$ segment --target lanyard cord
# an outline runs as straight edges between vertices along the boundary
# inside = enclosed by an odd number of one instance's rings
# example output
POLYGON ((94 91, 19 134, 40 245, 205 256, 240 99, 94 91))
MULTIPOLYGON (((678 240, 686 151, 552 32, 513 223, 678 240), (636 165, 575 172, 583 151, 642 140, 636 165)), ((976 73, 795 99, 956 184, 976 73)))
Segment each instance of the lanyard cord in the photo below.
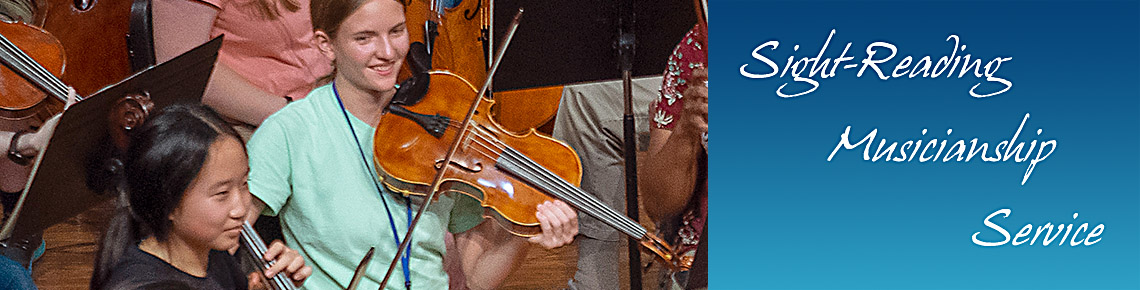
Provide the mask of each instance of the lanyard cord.
MULTIPOLYGON (((370 171, 370 176, 374 171, 368 162, 363 150, 344 105, 335 86, 335 81, 331 86, 345 119, 358 149, 358 151, 366 168, 370 171)), ((401 244, 399 235, 395 225, 393 217, 389 209, 381 187, 374 177, 372 181, 377 190, 384 205, 388 218, 395 242, 397 247, 401 244)), ((411 289, 410 268, 410 246, 408 250, 401 258, 406 289, 411 289)), ((405 200, 407 204, 407 214, 408 226, 410 229, 411 223, 411 202, 409 197, 405 196, 405 200)))

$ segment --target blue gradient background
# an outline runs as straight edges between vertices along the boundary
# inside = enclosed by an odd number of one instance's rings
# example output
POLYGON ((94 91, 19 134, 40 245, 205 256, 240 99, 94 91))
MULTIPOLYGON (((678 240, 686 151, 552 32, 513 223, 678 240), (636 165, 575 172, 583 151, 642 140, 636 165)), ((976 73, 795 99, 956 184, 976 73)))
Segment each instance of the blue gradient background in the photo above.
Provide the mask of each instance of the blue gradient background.
POLYGON ((710 58, 713 87, 710 173, 711 243, 711 288, 718 289, 1136 289, 1140 287, 1140 101, 1140 5, 1135 1, 748 1, 716 0, 711 3, 710 58), (905 55, 938 57, 949 54, 953 44, 944 39, 957 33, 973 58, 1014 57, 996 73, 1014 83, 1010 92, 984 99, 974 99, 967 91, 981 80, 973 77, 881 80, 867 73, 857 78, 857 68, 837 71, 837 77, 821 80, 817 91, 794 99, 779 99, 774 90, 792 78, 746 79, 739 74, 740 65, 749 64, 750 72, 767 72, 767 66, 749 55, 754 48, 769 40, 781 41, 779 48, 762 52, 782 67, 788 55, 815 57, 831 29, 838 29, 824 57, 836 58, 849 41, 854 64, 866 57, 866 46, 877 40, 895 44, 899 53, 882 67, 887 74, 905 55), (840 151, 831 162, 826 160, 846 126, 851 125, 854 142, 876 127, 887 141, 980 139, 993 145, 1012 136, 1026 112, 1032 114, 1018 141, 1057 139, 1058 147, 1048 159, 1039 164, 1025 186, 1020 182, 1029 162, 882 162, 862 161, 862 148, 840 151), (1001 207, 1013 210, 1009 218, 994 218, 1012 234, 1027 223, 1105 224, 1101 242, 1090 247, 1028 245, 981 248, 970 241, 976 231, 983 240, 996 241, 1002 237, 982 224, 984 218, 1001 207), (947 139, 947 127, 955 130, 947 139))

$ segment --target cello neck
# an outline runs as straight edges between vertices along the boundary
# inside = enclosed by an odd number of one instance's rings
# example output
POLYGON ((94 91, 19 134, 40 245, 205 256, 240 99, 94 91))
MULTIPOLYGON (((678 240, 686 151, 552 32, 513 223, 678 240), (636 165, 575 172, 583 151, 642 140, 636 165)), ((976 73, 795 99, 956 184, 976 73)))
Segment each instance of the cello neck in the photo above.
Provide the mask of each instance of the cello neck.
POLYGON ((5 36, 0 35, 0 60, 13 71, 16 72, 49 95, 65 103, 67 102, 67 96, 68 92, 67 85, 20 49, 5 36))
MULTIPOLYGON (((263 262, 267 248, 262 239, 256 232, 249 223, 243 221, 240 240, 243 246, 256 262, 259 272, 263 273, 267 269, 275 263, 275 261, 263 262)), ((267 281, 269 288, 273 290, 295 290, 296 288, 284 272, 280 272, 267 281)))

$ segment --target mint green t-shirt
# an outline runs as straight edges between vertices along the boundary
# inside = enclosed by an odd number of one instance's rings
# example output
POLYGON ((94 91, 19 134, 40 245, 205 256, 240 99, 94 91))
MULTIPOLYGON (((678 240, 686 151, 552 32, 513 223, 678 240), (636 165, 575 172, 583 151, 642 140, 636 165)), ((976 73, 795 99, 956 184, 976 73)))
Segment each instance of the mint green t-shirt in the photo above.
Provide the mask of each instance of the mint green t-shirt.
MULTIPOLYGON (((251 193, 268 206, 263 214, 279 216, 288 246, 300 252, 314 271, 303 286, 308 289, 343 289, 347 287, 355 269, 370 247, 376 247, 376 252, 359 289, 375 289, 382 279, 395 252, 396 244, 382 198, 386 200, 400 238, 406 233, 408 224, 408 207, 404 199, 384 189, 384 193, 377 192, 375 172, 367 168, 363 157, 371 167, 374 127, 350 114, 349 119, 364 153, 362 157, 330 84, 312 91, 306 98, 292 103, 265 120, 247 144, 250 163, 249 186, 251 193)), ((424 213, 414 233, 410 264, 413 289, 447 289, 448 277, 441 262, 445 254, 444 231, 459 232, 468 230, 482 221, 482 210, 474 200, 466 197, 443 196, 424 213)), ((398 265, 386 289, 404 289, 403 269, 398 265)), ((413 214, 418 205, 412 205, 413 214)))

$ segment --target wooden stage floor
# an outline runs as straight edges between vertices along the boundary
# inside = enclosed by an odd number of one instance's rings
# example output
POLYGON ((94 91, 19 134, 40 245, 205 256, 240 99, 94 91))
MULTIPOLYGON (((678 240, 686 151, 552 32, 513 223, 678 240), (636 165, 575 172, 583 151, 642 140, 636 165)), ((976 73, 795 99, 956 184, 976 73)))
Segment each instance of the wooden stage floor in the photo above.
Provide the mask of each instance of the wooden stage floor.
MULTIPOLYGON (((34 264, 34 279, 40 289, 53 290, 87 289, 91 274, 97 239, 105 227, 112 208, 109 202, 47 229, 43 235, 47 243, 47 249, 43 257, 34 264)), ((504 284, 502 289, 560 289, 564 288, 576 269, 577 251, 577 242, 555 250, 547 250, 537 247, 531 249, 525 262, 519 265, 504 284)), ((657 262, 648 272, 643 274, 644 289, 651 290, 656 288, 661 266, 657 262)), ((613 289, 629 289, 626 247, 623 245, 618 263, 623 265, 621 272, 622 285, 614 285, 613 289)), ((648 263, 652 257, 642 253, 642 263, 648 263)), ((647 220, 642 213, 642 221, 647 220)))

